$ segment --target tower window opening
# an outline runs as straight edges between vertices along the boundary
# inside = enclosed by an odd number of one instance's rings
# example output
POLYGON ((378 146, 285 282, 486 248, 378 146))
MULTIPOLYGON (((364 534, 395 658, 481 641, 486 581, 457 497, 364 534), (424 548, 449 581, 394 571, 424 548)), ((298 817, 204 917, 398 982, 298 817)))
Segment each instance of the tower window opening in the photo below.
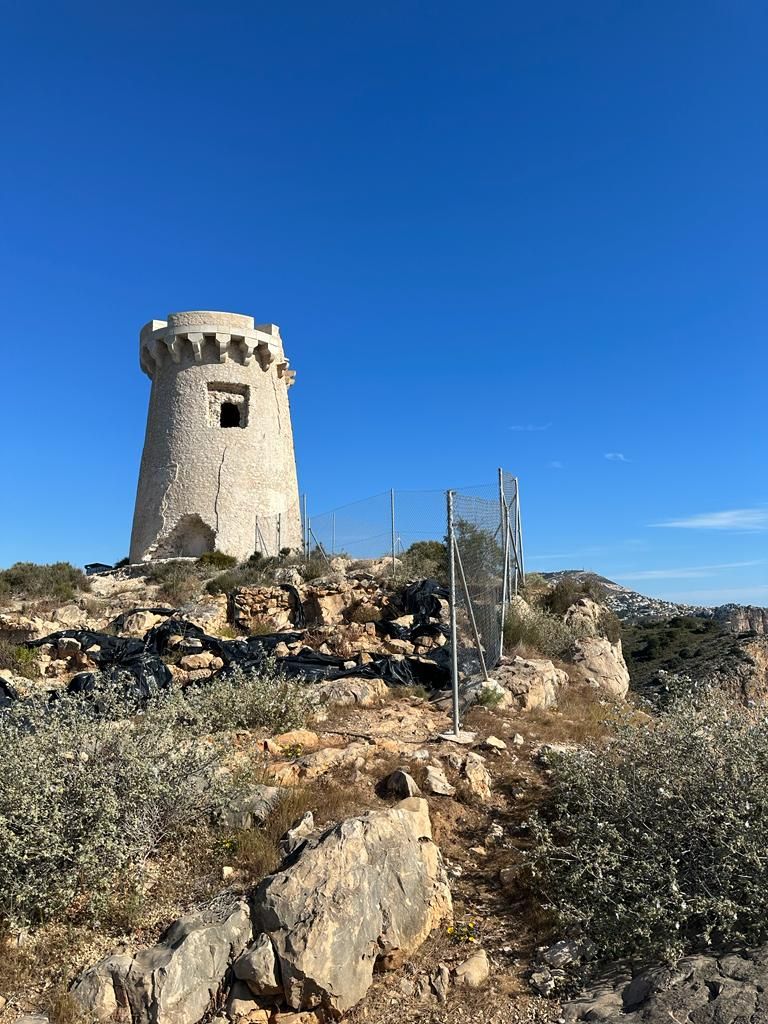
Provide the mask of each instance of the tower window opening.
POLYGON ((220 414, 220 427, 225 428, 241 427, 241 423, 240 406, 234 403, 225 401, 221 403, 220 414))

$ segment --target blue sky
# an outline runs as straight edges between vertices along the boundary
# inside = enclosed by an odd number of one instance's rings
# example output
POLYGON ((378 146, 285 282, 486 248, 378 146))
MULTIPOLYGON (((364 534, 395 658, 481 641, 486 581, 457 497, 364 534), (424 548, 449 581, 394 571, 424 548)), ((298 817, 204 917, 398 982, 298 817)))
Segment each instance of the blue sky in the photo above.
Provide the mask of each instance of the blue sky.
POLYGON ((316 511, 395 487, 433 489, 491 479, 500 463, 521 477, 530 568, 591 567, 650 594, 706 603, 734 600, 768 604, 768 483, 766 479, 766 353, 768 8, 758 3, 288 3, 74 3, 3 4, 1 36, 0 282, 3 309, 0 507, 0 565, 20 559, 112 560, 126 554, 150 383, 138 369, 137 334, 142 323, 180 309, 234 309, 280 325, 299 382, 291 392, 301 485, 316 511))

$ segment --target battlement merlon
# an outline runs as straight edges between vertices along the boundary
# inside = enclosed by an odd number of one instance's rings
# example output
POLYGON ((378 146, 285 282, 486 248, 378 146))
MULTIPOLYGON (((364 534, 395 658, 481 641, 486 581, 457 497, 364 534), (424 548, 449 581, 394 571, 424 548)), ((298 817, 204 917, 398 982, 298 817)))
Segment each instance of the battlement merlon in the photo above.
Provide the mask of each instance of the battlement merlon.
POLYGON ((191 351, 194 361, 199 363, 203 362, 203 347, 206 341, 212 342, 218 351, 218 361, 222 363, 231 358, 235 345, 240 353, 239 361, 248 366, 255 357, 265 371, 277 359, 278 374, 289 386, 295 381, 295 371, 288 370, 288 362, 283 353, 279 327, 274 324, 254 324, 252 317, 236 314, 199 312, 195 313, 170 314, 168 321, 151 320, 140 331, 140 362, 142 370, 151 378, 159 365, 167 358, 180 364, 182 351, 186 346, 191 351))

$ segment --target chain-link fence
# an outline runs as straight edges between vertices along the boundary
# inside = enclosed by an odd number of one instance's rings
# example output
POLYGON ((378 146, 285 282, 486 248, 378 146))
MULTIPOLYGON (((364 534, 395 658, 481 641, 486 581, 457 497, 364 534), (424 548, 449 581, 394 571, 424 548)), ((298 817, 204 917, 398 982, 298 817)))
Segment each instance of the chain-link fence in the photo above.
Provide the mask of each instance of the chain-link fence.
MULTIPOLYGON (((324 557, 329 565, 334 557, 345 556, 354 560, 386 560, 390 562, 392 579, 433 577, 446 587, 450 606, 450 633, 454 703, 454 729, 458 729, 459 679, 481 675, 487 679, 503 654, 505 620, 510 599, 524 584, 524 567, 518 478, 499 469, 496 482, 450 490, 391 490, 317 514, 310 514, 306 497, 303 503, 304 555, 324 557)), ((271 525, 279 538, 280 520, 271 525)))
POLYGON ((518 480, 500 469, 497 484, 448 492, 447 501, 451 603, 455 616, 452 625, 457 672, 468 676, 480 673, 488 680, 490 671, 498 664, 503 652, 505 618, 510 597, 517 593, 523 581, 522 540, 518 480))

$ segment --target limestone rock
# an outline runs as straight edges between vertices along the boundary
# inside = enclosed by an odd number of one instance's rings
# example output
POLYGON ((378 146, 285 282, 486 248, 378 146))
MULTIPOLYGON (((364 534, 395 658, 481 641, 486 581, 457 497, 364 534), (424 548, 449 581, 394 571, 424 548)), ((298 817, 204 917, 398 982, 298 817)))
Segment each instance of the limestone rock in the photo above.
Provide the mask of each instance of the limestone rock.
POLYGON ((480 988, 490 976, 490 967, 486 950, 480 949, 455 969, 454 978, 456 984, 473 988, 480 988))
POLYGON ((50 630, 44 630, 42 620, 38 619, 32 619, 17 612, 0 613, 0 640, 4 640, 11 644, 21 644, 26 641, 36 639, 45 635, 50 630))
POLYGON ((669 968, 661 966, 640 972, 634 977, 622 972, 610 972, 605 983, 593 985, 577 998, 563 1005, 562 1013, 566 1021, 599 1021, 612 1024, 667 1024, 671 1021, 695 1021, 699 1024, 727 1024, 741 1020, 761 1021, 768 1015, 768 945, 756 949, 718 957, 707 955, 687 957, 669 968))
POLYGON ((344 678, 320 684, 314 687, 313 693, 320 703, 324 703, 334 706, 348 706, 369 707, 376 706, 388 695, 388 687, 382 679, 369 679, 351 676, 344 678))
POLYGON ((236 977, 247 984, 251 992, 260 996, 266 996, 277 995, 282 991, 278 975, 274 949, 268 935, 260 934, 248 948, 235 962, 233 968, 236 977))
POLYGON ((127 1011, 127 1000, 125 992, 125 981, 133 960, 131 954, 119 954, 108 957, 82 972, 75 981, 71 989, 72 995, 94 1020, 103 1021, 114 1019, 120 1010, 127 1011))
POLYGON ((236 981, 230 990, 227 1002, 227 1016, 231 1022, 246 1021, 250 1024, 270 1024, 270 1011, 261 1006, 245 983, 236 981))
POLYGON ((434 795, 449 796, 453 796, 456 791, 454 786, 449 783, 442 768, 435 766, 429 766, 426 770, 426 777, 424 783, 424 788, 427 793, 434 795))
POLYGON ((279 852, 284 859, 292 854, 310 838, 315 835, 316 831, 313 812, 307 810, 298 823, 288 829, 281 839, 279 845, 279 852))
POLYGON ((249 906, 244 902, 219 913, 209 910, 192 913, 176 921, 155 946, 139 953, 128 962, 122 957, 110 957, 81 974, 72 987, 72 995, 101 1022, 110 1019, 116 1007, 129 1005, 133 1024, 197 1024, 219 991, 228 966, 249 944, 252 934, 249 906))
POLYGON ((495 671, 496 678, 512 695, 516 703, 521 710, 543 709, 556 705, 559 689, 567 684, 568 680, 567 674, 561 669, 557 669, 551 661, 543 659, 527 659, 517 656, 512 659, 502 659, 502 663, 495 671))
POLYGON ((376 958, 401 949, 406 956, 417 949, 434 927, 450 914, 451 898, 439 852, 431 840, 431 828, 426 800, 409 799, 390 809, 371 812, 346 821, 326 832, 315 846, 305 848, 292 864, 261 882, 254 895, 255 928, 270 935, 275 950, 286 1004, 294 1010, 308 1010, 323 1004, 338 1015, 356 1004, 370 987, 376 958))
POLYGON ((399 768, 394 771, 384 780, 383 785, 384 789, 388 795, 401 799, 412 797, 420 796, 421 792, 417 784, 411 775, 404 768, 399 768))
POLYGON ((493 735, 489 735, 482 745, 486 748, 497 751, 502 751, 507 749, 507 744, 499 738, 493 735))
POLYGON ((142 637, 151 629, 163 622, 168 617, 143 609, 139 609, 129 614, 119 617, 122 633, 133 636, 142 637))
POLYGON ((571 605, 566 611, 564 617, 565 623, 573 629, 577 636, 590 637, 598 637, 602 635, 600 623, 604 609, 595 601, 587 597, 582 597, 571 605))
POLYGON ((485 765, 484 759, 478 754, 471 752, 467 754, 464 766, 464 774, 469 791, 481 802, 485 803, 490 801, 492 778, 485 765))
POLYGON ((606 637, 588 637, 576 641, 570 659, 580 671, 586 682, 601 689, 614 696, 622 698, 628 693, 630 679, 628 669, 624 659, 620 640, 613 644, 606 637))
POLYGON ((506 708, 511 706, 515 703, 515 699, 507 687, 493 679, 481 679, 473 682, 465 688, 465 696, 471 702, 485 704, 500 708, 506 708))
POLYGON ((226 828, 241 830, 254 828, 264 823, 279 801, 284 790, 278 787, 257 784, 252 787, 236 793, 222 809, 217 813, 217 821, 226 828))

